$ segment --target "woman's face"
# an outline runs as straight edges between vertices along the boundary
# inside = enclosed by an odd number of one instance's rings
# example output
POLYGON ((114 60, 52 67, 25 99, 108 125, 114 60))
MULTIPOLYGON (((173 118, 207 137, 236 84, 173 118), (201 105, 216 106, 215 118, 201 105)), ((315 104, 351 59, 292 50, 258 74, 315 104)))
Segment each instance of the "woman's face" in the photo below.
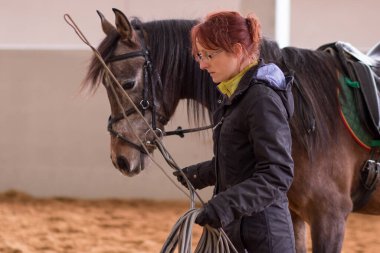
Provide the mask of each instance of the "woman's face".
POLYGON ((240 57, 236 54, 231 53, 221 50, 213 50, 205 49, 200 43, 196 42, 197 49, 199 53, 198 57, 198 61, 201 69, 207 71, 210 75, 214 83, 219 83, 230 79, 236 75, 240 72, 240 57))

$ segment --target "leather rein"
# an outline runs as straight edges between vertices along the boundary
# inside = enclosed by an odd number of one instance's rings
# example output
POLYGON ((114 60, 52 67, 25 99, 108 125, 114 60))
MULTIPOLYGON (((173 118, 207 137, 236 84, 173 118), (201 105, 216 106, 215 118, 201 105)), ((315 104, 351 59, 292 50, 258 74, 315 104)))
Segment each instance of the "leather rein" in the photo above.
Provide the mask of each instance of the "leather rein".
MULTIPOLYGON (((142 49, 119 55, 113 56, 106 62, 109 63, 139 57, 144 57, 143 72, 144 77, 142 97, 140 103, 136 106, 144 116, 147 110, 151 110, 152 120, 152 128, 156 133, 160 137, 173 135, 177 135, 183 138, 185 133, 201 131, 209 129, 213 127, 213 125, 195 128, 183 129, 179 126, 176 130, 166 132, 159 128, 157 128, 157 122, 159 122, 163 125, 166 125, 169 120, 168 117, 157 112, 155 101, 156 101, 156 95, 155 90, 153 86, 155 79, 160 88, 162 86, 161 79, 159 74, 154 67, 150 57, 150 53, 145 44, 143 35, 139 36, 142 49)), ((134 107, 125 111, 123 107, 124 112, 114 116, 110 115, 108 120, 107 129, 110 134, 121 140, 130 146, 138 150, 143 154, 147 154, 147 153, 143 146, 135 143, 131 140, 113 129, 113 124, 137 112, 134 107)), ((148 140, 145 138, 145 145, 148 149, 149 152, 153 151, 156 147, 154 140, 148 140)), ((145 134, 146 138, 149 131, 148 129, 145 134)))

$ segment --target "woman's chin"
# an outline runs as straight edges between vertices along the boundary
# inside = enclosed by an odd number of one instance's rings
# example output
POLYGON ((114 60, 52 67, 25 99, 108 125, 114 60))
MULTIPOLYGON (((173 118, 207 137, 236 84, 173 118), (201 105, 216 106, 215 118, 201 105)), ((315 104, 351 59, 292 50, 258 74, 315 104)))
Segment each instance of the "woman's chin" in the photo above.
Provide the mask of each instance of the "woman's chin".
POLYGON ((218 80, 220 79, 212 76, 211 77, 214 83, 218 84, 222 81, 218 80))

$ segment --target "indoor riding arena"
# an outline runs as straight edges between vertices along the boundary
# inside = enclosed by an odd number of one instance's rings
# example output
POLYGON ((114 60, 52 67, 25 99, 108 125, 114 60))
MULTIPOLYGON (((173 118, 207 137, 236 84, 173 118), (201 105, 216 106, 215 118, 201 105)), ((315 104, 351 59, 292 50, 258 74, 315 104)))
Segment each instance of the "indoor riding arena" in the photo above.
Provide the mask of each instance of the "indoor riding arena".
MULTIPOLYGON (((45 1, 3 0, 0 16, 3 25, 0 29, 0 124, 2 131, 0 142, 0 253, 145 253, 160 252, 178 219, 191 208, 188 189, 182 186, 173 175, 173 164, 169 164, 157 147, 150 156, 134 151, 144 169, 132 176, 119 171, 120 162, 111 159, 115 152, 131 152, 129 146, 121 151, 114 149, 109 130, 110 105, 109 94, 102 83, 94 90, 83 84, 94 52, 81 39, 76 32, 81 31, 91 45, 97 48, 106 35, 101 20, 102 14, 113 26, 119 9, 129 21, 136 17, 143 22, 172 19, 199 19, 211 12, 230 10, 240 12, 243 16, 254 12, 260 20, 264 38, 277 42, 280 48, 291 47, 314 51, 322 45, 338 41, 347 42, 357 49, 360 59, 375 64, 367 54, 380 40, 378 29, 380 2, 376 0, 359 1, 353 0, 319 1, 285 0, 190 1, 182 0, 141 1, 133 0, 89 0, 45 1), (77 26, 76 31, 64 18, 66 13, 77 26)), ((369 158, 376 160, 376 148, 373 156, 366 145, 343 122, 337 131, 345 131, 341 136, 348 136, 343 142, 351 147, 337 146, 333 148, 347 155, 342 161, 342 167, 355 168, 351 171, 319 173, 319 167, 311 162, 306 175, 324 185, 313 196, 308 190, 293 192, 289 195, 291 210, 305 220, 306 247, 297 246, 297 252, 321 253, 311 249, 318 243, 326 245, 324 253, 337 252, 329 247, 340 243, 333 235, 325 242, 318 242, 319 235, 311 235, 311 226, 319 223, 322 233, 344 233, 343 245, 338 252, 349 253, 380 253, 380 162, 371 175, 365 174, 367 182, 373 175, 373 189, 348 217, 345 224, 338 226, 334 222, 326 224, 317 208, 327 207, 323 216, 332 216, 341 205, 333 201, 335 195, 341 195, 346 185, 353 186, 347 190, 355 203, 357 190, 364 176, 362 164, 369 158), (335 178, 345 181, 326 191, 335 178), (312 198, 322 197, 327 201, 321 203, 312 198), (361 161, 360 166, 352 166, 361 161)), ((181 168, 211 159, 213 155, 213 131, 209 128, 203 132, 185 134, 183 138, 177 135, 162 137, 162 143, 175 165, 181 168)), ((166 133, 180 126, 184 129, 210 125, 208 117, 197 123, 187 101, 182 99, 165 126, 166 133)), ((201 206, 199 198, 206 202, 213 196, 213 186, 197 191, 196 208, 201 206)), ((202 234, 202 227, 195 224, 190 235, 193 253, 202 234)), ((153 122, 152 112, 147 112, 144 117, 153 122)), ((296 237, 296 245, 305 241, 296 237)), ((310 179, 304 178, 303 185, 310 179)), ((379 72, 380 65, 374 68, 379 72)), ((138 114, 132 114, 134 120, 138 114)))

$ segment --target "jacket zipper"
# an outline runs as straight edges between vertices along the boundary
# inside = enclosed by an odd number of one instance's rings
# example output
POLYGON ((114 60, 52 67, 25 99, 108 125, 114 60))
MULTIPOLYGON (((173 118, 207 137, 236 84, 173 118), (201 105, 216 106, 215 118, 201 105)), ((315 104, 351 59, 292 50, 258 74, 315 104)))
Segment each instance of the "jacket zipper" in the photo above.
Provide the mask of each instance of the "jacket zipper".
MULTIPOLYGON (((217 170, 218 164, 219 148, 219 144, 221 129, 219 129, 218 138, 217 136, 218 143, 216 144, 217 146, 217 148, 215 156, 215 161, 214 168, 216 177, 216 181, 214 190, 213 195, 215 197, 219 191, 219 183, 220 181, 218 169, 217 170)), ((217 124, 213 127, 213 131, 214 131, 223 124, 224 118, 224 116, 222 116, 222 117, 217 124)))

